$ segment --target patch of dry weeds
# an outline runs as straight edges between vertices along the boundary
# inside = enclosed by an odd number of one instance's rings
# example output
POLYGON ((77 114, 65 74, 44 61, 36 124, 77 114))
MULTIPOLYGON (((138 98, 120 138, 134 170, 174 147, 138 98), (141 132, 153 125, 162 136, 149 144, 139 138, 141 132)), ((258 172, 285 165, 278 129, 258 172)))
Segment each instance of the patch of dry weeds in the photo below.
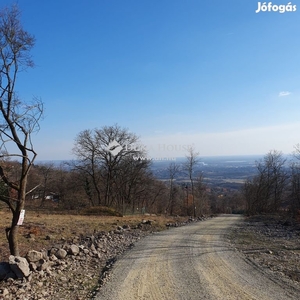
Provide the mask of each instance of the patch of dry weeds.
MULTIPOLYGON (((45 249, 49 249, 55 244, 63 240, 70 241, 76 236, 82 236, 92 235, 93 233, 102 231, 107 232, 116 229, 117 226, 129 225, 131 227, 135 227, 143 220, 151 220, 151 231, 160 231, 166 228, 165 223, 179 222, 184 221, 183 217, 173 218, 175 217, 135 215, 122 217, 110 216, 99 216, 89 215, 89 216, 66 214, 54 214, 40 213, 32 211, 26 211, 25 219, 23 225, 19 227, 19 239, 20 255, 23 256, 31 249, 38 250, 45 249)), ((9 254, 8 244, 5 234, 5 228, 10 226, 11 218, 11 213, 7 210, 0 210, 0 261, 7 261, 9 254)))

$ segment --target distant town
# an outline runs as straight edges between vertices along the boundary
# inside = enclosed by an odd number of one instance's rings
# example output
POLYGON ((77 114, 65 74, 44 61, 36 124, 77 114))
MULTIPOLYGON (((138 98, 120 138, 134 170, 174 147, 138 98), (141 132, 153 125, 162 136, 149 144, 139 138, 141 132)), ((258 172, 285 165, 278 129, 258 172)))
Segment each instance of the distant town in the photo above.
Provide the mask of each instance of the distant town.
MULTIPOLYGON (((256 162, 258 162, 264 157, 261 155, 256 155, 254 156, 228 156, 206 157, 201 158, 195 169, 194 176, 196 177, 202 174, 203 176, 203 181, 207 188, 207 192, 222 192, 231 191, 231 192, 240 190, 246 179, 253 177, 257 173, 256 162)), ((168 168, 170 164, 170 161, 153 161, 151 168, 154 175, 157 179, 164 181, 169 180, 169 175, 168 168)), ((176 176, 176 183, 182 185, 188 184, 189 182, 187 175, 184 171, 180 171, 176 176)), ((183 165, 185 161, 185 158, 177 158, 173 162, 179 165, 183 165)))

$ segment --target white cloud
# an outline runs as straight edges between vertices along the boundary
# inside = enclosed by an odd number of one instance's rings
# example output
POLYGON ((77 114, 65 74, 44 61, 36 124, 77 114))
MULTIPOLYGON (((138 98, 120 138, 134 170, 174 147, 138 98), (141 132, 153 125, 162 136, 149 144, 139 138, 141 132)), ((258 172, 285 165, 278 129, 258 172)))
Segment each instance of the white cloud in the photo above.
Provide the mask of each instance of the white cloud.
POLYGON ((292 93, 288 91, 283 91, 279 93, 278 97, 281 97, 288 96, 292 93))

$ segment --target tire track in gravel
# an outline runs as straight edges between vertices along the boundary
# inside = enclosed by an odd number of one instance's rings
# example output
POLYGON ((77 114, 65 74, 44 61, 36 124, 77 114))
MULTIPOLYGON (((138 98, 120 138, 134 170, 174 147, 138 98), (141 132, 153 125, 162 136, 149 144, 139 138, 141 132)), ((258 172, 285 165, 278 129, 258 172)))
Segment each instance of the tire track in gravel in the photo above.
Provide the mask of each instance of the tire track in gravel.
POLYGON ((101 300, 140 300, 144 299, 163 300, 191 300, 196 299, 219 300, 285 300, 289 299, 295 300, 300 298, 300 291, 299 287, 288 282, 283 282, 272 273, 255 266, 245 259, 243 255, 231 248, 225 237, 231 228, 243 220, 241 216, 226 215, 203 222, 195 223, 182 227, 172 229, 152 235, 138 242, 135 247, 117 261, 112 271, 110 280, 101 289, 95 299, 101 300))

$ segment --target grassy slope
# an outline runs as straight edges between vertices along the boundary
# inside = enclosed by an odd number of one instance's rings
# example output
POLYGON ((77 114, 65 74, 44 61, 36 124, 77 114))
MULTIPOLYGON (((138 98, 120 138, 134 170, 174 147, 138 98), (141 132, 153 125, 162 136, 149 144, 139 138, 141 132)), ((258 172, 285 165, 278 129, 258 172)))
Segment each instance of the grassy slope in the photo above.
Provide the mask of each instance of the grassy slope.
MULTIPOLYGON (((63 237, 66 241, 71 240, 75 236, 85 235, 84 236, 93 234, 94 232, 115 230, 117 226, 128 225, 132 227, 138 224, 144 219, 149 219, 153 220, 151 229, 154 231, 159 231, 165 229, 165 224, 171 222, 184 220, 184 218, 178 218, 159 216, 149 216, 139 215, 119 217, 115 216, 76 215, 58 214, 47 214, 30 211, 26 211, 25 219, 23 225, 19 227, 19 243, 21 255, 23 256, 31 249, 38 250, 51 248, 52 245, 62 241, 63 237), (50 236, 50 240, 46 240, 46 236, 50 236)), ((11 214, 8 210, 0 210, 0 261, 8 261, 9 252, 8 245, 5 234, 5 228, 10 226, 11 214)))

